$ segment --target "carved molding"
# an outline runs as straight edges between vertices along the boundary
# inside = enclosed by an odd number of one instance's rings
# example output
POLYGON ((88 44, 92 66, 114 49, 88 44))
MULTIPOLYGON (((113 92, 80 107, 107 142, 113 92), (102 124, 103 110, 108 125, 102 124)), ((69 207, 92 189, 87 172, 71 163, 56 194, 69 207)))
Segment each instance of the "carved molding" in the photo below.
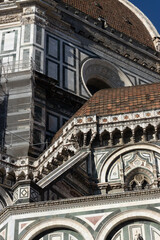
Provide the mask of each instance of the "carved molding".
POLYGON ((15 14, 11 15, 7 15, 0 17, 0 24, 10 23, 15 22, 20 22, 21 20, 22 15, 20 14, 15 14))

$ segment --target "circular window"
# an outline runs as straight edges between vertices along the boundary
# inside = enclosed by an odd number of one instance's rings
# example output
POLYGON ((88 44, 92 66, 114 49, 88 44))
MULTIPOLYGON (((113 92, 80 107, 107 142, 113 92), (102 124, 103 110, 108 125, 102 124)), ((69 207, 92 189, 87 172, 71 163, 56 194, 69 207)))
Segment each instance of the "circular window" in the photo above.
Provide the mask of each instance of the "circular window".
POLYGON ((131 83, 126 75, 119 69, 112 64, 108 62, 105 60, 94 58, 90 59, 89 59, 83 63, 81 70, 81 75, 83 84, 87 92, 90 96, 94 94, 96 92, 101 89, 110 88, 115 88, 125 86, 131 86, 131 83))
POLYGON ((100 79, 96 78, 92 78, 88 80, 86 84, 87 87, 91 94, 93 95, 93 94, 101 89, 111 88, 110 87, 105 81, 104 81, 100 79))

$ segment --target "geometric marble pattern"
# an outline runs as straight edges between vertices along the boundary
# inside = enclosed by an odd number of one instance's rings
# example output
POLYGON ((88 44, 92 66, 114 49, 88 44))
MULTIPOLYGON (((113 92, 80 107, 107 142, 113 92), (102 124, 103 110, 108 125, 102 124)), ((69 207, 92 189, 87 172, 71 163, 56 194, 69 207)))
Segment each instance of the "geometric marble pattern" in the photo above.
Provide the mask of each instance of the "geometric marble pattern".
POLYGON ((92 228, 93 229, 95 230, 98 226, 103 220, 104 219, 112 213, 113 212, 107 212, 105 213, 91 214, 80 216, 82 215, 78 216, 77 217, 81 219, 90 225, 92 228))
POLYGON ((28 226, 36 220, 31 220, 33 221, 24 221, 26 222, 22 221, 24 222, 19 222, 19 227, 18 230, 19 228, 18 234, 19 234, 28 226))
POLYGON ((35 201, 38 201, 38 192, 31 188, 31 194, 30 192, 31 196, 31 199, 35 201))
POLYGON ((20 190, 20 198, 25 198, 29 197, 28 187, 21 187, 20 190))
POLYGON ((0 232, 0 236, 4 239, 6 239, 6 228, 4 229, 0 232))
POLYGON ((111 168, 109 172, 109 179, 110 181, 115 180, 120 178, 120 163, 117 161, 111 168))
POLYGON ((13 195, 13 202, 16 202, 18 199, 18 189, 16 189, 13 195))

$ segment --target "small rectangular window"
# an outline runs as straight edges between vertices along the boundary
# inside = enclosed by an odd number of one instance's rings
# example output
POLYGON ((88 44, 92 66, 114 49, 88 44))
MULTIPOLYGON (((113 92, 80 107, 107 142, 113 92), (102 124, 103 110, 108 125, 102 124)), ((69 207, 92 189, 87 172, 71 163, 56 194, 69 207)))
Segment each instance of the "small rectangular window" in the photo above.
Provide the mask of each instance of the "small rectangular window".
POLYGON ((42 28, 41 27, 37 25, 36 28, 36 43, 40 45, 42 44, 42 28))
POLYGON ((30 42, 30 37, 31 25, 28 24, 24 26, 24 43, 26 43, 30 42))
POLYGON ((35 50, 35 60, 36 70, 39 71, 41 70, 41 52, 37 50, 35 50))
POLYGON ((47 59, 47 63, 46 61, 47 67, 47 74, 46 72, 47 76, 48 76, 56 80, 59 80, 59 64, 50 60, 47 59))
POLYGON ((60 56, 60 44, 59 40, 49 36, 47 38, 47 55, 56 59, 57 60, 59 60, 60 56))
POLYGON ((42 122, 42 108, 38 106, 35 106, 34 111, 34 120, 38 122, 42 122))
POLYGON ((76 72, 71 69, 69 69, 65 67, 63 69, 63 87, 73 92, 76 92, 76 72))
POLYGON ((48 114, 47 117, 47 131, 49 131, 53 133, 56 133, 59 128, 59 117, 54 115, 48 114))
POLYGON ((23 52, 23 69, 26 68, 30 67, 29 66, 29 49, 24 49, 23 52))
POLYGON ((41 148, 41 131, 37 129, 34 129, 33 134, 33 143, 35 147, 41 148))
POLYGON ((73 67, 75 67, 76 63, 75 58, 76 55, 75 48, 66 44, 64 44, 63 47, 63 52, 64 50, 63 55, 64 53, 63 59, 64 63, 65 63, 73 67))

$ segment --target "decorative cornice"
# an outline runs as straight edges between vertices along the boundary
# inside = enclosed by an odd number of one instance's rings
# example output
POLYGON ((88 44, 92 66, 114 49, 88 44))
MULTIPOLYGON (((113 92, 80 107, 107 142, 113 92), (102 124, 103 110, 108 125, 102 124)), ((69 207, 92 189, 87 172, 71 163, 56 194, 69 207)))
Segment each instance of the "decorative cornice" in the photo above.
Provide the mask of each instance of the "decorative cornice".
POLYGON ((145 200, 145 201, 149 200, 160 199, 160 189, 156 188, 157 189, 148 190, 136 191, 120 193, 116 194, 104 195, 100 195, 85 197, 80 197, 71 199, 55 201, 40 202, 25 204, 20 204, 6 207, 0 214, 0 223, 1 223, 10 216, 16 214, 14 215, 19 215, 26 214, 30 211, 30 214, 36 212, 41 212, 62 209, 74 209, 78 207, 95 206, 100 206, 106 204, 111 204, 109 205, 116 204, 134 202, 139 202, 145 200))

